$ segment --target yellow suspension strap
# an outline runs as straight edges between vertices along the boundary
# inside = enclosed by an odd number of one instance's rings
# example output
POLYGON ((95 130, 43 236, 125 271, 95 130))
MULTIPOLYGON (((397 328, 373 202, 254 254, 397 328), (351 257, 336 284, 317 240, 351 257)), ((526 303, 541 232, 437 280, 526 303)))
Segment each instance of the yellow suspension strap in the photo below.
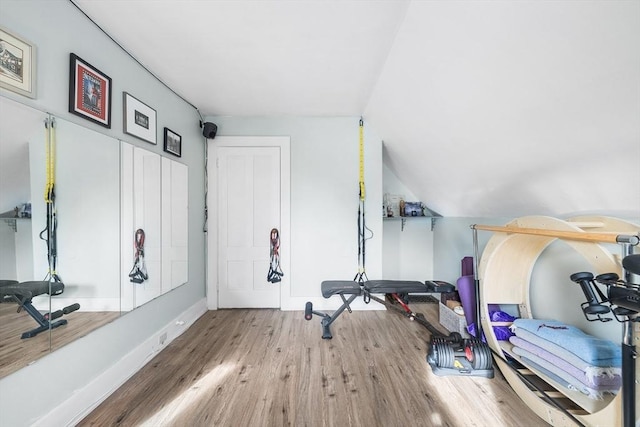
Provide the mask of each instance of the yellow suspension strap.
MULTIPOLYGON (((366 227, 365 216, 365 198, 366 200, 364 173, 364 141, 363 128, 364 124, 361 116, 359 123, 359 194, 358 217, 358 272, 354 278, 354 281, 356 281, 362 285, 368 279, 365 268, 366 260, 365 256, 366 252, 365 248, 367 237, 364 235, 367 230, 371 231, 366 227)), ((365 294, 365 302, 369 302, 367 297, 365 294)))
POLYGON ((45 119, 45 163, 46 169, 44 199, 46 204, 52 204, 54 179, 54 153, 55 147, 52 147, 52 138, 53 120, 45 119))
POLYGON ((360 118, 359 125, 359 193, 360 201, 365 201, 365 189, 364 166, 364 147, 363 124, 363 120, 364 119, 360 118))
POLYGON ((45 134, 46 178, 44 197, 46 208, 47 216, 45 229, 40 232, 40 239, 47 241, 48 259, 48 265, 49 269, 47 277, 56 282, 61 282, 56 270, 57 266, 57 225, 55 201, 55 162, 56 140, 55 119, 45 119, 45 126, 46 130, 45 134), (46 233, 46 237, 42 236, 46 233))

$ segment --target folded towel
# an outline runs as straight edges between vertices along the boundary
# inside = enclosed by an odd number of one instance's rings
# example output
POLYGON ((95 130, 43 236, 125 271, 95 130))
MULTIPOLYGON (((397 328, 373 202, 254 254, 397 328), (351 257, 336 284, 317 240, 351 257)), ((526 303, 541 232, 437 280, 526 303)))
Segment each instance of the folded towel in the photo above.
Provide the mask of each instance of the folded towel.
POLYGON ((517 336, 519 330, 524 330, 533 334, 547 341, 563 348, 583 360, 589 365, 600 367, 606 367, 610 366, 621 367, 621 347, 610 341, 594 337, 585 333, 576 327, 552 320, 530 319, 516 319, 511 326, 517 336))
POLYGON ((520 328, 515 331, 517 337, 519 337, 560 357, 582 370, 586 372, 588 376, 596 376, 621 374, 621 360, 613 361, 611 366, 595 366, 591 365, 566 349, 541 338, 523 329, 520 328))
POLYGON ((539 366, 559 377, 564 381, 559 384, 564 385, 565 382, 569 384, 568 388, 572 390, 578 391, 592 399, 597 400, 603 399, 604 393, 617 394, 619 390, 618 388, 602 389, 597 390, 591 387, 585 385, 563 370, 549 362, 519 347, 514 346, 512 349, 513 353, 523 358, 523 363, 531 365, 531 367, 535 369, 539 366))
POLYGON ((517 336, 512 336, 509 341, 516 346, 525 350, 545 360, 568 373, 586 386, 599 390, 606 390, 621 387, 622 382, 621 375, 621 369, 617 368, 613 368, 599 376, 587 375, 587 371, 574 365, 560 357, 536 345, 517 336), (614 369, 618 371, 617 375, 613 374, 614 369))

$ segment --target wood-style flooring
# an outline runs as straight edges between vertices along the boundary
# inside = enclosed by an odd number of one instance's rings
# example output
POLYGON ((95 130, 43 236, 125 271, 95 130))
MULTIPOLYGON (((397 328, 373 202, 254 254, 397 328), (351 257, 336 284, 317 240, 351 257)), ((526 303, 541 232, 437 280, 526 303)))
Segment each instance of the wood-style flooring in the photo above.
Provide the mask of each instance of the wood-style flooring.
MULTIPOLYGON (((236 309, 209 311, 83 420, 81 426, 357 426, 545 426, 545 422, 536 416, 514 393, 497 370, 495 379, 463 377, 439 377, 433 374, 426 360, 429 333, 424 327, 392 311, 361 311, 345 313, 332 324, 333 340, 322 340, 319 317, 306 322, 302 312, 284 312, 277 310, 236 309)), ((437 304, 421 304, 419 311, 437 325, 437 304)))
POLYGON ((22 333, 38 327, 38 323, 25 311, 17 312, 18 304, 2 303, 0 307, 0 379, 32 363, 38 359, 59 348, 81 337, 119 317, 120 312, 73 312, 63 317, 69 322, 51 331, 51 336, 48 331, 42 332, 34 337, 21 340, 22 333))

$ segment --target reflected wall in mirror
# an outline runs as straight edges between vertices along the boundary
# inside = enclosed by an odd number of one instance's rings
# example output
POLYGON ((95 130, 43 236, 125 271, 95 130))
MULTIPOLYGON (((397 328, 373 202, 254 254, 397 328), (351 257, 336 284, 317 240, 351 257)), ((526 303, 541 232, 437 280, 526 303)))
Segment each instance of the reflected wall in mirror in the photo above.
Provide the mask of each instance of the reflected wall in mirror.
POLYGON ((123 268, 122 275, 122 310, 127 311, 137 307, 187 282, 188 228, 188 170, 187 166, 144 149, 124 142, 121 145, 121 209, 122 239, 123 243, 121 252, 123 268), (141 239, 145 239, 142 247, 138 248, 141 239), (145 261, 139 259, 141 249, 145 261))
POLYGON ((31 219, 7 219, 0 223, 0 280, 16 280, 18 289, 1 291, 0 310, 0 379, 58 348, 118 317, 120 313, 119 212, 119 144, 116 140, 0 96, 0 211, 11 213, 16 206, 31 203, 31 219), (55 148, 49 156, 55 166, 55 180, 57 235, 57 273, 64 284, 64 292, 50 298, 48 294, 30 295, 22 292, 21 283, 46 280, 49 271, 47 242, 41 238, 41 231, 45 229, 47 212, 45 201, 47 132, 44 125, 46 119, 53 119, 55 126, 55 148), (67 324, 52 330, 47 330, 31 337, 21 337, 24 333, 39 326, 37 316, 55 312, 76 303, 80 305, 80 310, 63 315, 67 324), (29 313, 15 300, 16 294, 24 304, 30 299, 35 312, 29 313))
MULTIPOLYGON (((119 236, 120 189, 119 172, 119 144, 116 139, 55 117, 55 182, 57 233, 57 272, 65 286, 63 294, 51 298, 51 311, 54 312, 78 303, 81 309, 68 315, 68 325, 51 331, 51 351, 58 348, 117 318, 120 313, 119 252, 120 245, 119 236)), ((32 195, 33 227, 38 233, 46 227, 46 208, 43 197, 37 197, 46 183, 45 171, 46 159, 42 154, 41 144, 35 144, 31 158, 32 195)), ((46 249, 38 235, 34 232, 34 249, 38 240, 42 250, 34 252, 36 264, 36 277, 45 277, 47 272, 46 249)))

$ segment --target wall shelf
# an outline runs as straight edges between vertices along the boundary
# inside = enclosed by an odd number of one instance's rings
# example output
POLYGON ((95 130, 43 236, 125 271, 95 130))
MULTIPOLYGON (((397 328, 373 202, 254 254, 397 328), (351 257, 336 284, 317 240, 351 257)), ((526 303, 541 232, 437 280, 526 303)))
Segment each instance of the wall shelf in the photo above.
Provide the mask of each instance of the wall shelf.
POLYGON ((29 217, 24 217, 16 216, 16 212, 15 210, 12 210, 1 213, 0 214, 0 219, 4 220, 5 223, 15 232, 17 232, 17 221, 20 220, 31 220, 31 218, 29 217))
POLYGON ((435 220, 439 217, 431 216, 403 216, 399 217, 383 217, 383 221, 401 221, 401 231, 403 231, 407 220, 411 221, 422 220, 430 220, 430 230, 433 231, 435 224, 435 220))

